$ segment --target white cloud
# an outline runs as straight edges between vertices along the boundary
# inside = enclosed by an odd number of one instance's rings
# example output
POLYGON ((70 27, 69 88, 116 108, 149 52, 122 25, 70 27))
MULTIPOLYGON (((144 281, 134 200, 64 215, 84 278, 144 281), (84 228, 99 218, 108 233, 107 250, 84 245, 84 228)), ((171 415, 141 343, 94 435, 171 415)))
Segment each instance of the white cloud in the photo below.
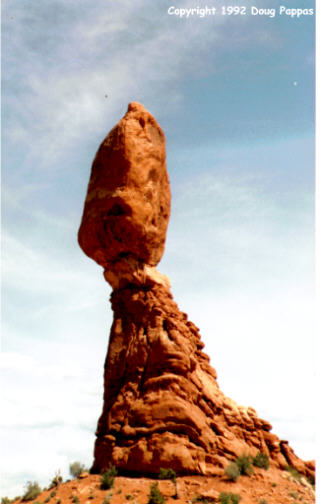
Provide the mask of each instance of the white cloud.
MULTIPOLYGON (((102 279, 102 269, 97 267, 92 268, 96 271, 96 278, 83 270, 80 277, 77 266, 84 258, 74 260, 73 262, 69 262, 69 257, 64 255, 62 250, 42 250, 37 248, 37 244, 29 245, 23 243, 23 236, 17 238, 4 231, 3 236, 3 277, 4 287, 9 286, 16 289, 28 291, 29 295, 34 292, 38 294, 45 293, 50 293, 56 296, 63 294, 66 296, 60 301, 64 303, 69 299, 73 311, 78 297, 82 296, 85 291, 88 298, 85 301, 81 298, 81 305, 91 305, 95 303, 100 294, 94 296, 94 291, 100 286, 104 285, 108 288, 104 281, 98 282, 100 272, 102 279)), ((90 273, 93 263, 84 264, 85 269, 90 273)), ((75 238, 72 246, 75 251, 75 259, 78 249, 75 238)), ((65 304, 63 308, 68 308, 65 304)))
MULTIPOLYGON (((134 99, 155 103, 155 113, 180 105, 179 83, 193 72, 204 73, 208 71, 207 57, 210 53, 210 72, 215 71, 215 58, 236 41, 237 50, 244 45, 255 43, 270 44, 269 40, 259 40, 260 30, 246 30, 246 20, 230 35, 231 18, 226 21, 225 16, 217 17, 212 23, 195 18, 192 23, 170 18, 167 14, 165 5, 146 9, 145 2, 132 3, 124 2, 115 10, 110 11, 104 2, 98 4, 89 12, 68 18, 68 24, 64 26, 66 19, 62 17, 61 25, 55 24, 45 17, 45 9, 39 7, 26 10, 16 8, 14 23, 10 24, 6 35, 10 41, 9 64, 6 72, 8 83, 5 87, 6 97, 10 106, 10 116, 6 126, 10 143, 22 145, 26 152, 25 163, 33 163, 33 169, 39 171, 54 164, 58 165, 67 149, 75 149, 82 140, 94 133, 99 133, 118 119, 120 109, 124 112, 123 105, 134 99), (17 81, 17 67, 20 77, 17 81), (15 81, 11 92, 9 87, 15 81)), ((65 7, 61 4, 56 9, 62 13, 65 7)))
POLYGON ((76 459, 88 465, 92 464, 92 456, 95 427, 102 408, 102 380, 103 354, 99 360, 96 352, 87 347, 78 349, 66 342, 61 344, 47 342, 45 346, 47 352, 32 352, 28 355, 15 352, 2 352, 2 380, 6 385, 3 389, 1 401, 2 461, 2 475, 3 485, 11 495, 22 494, 21 486, 28 480, 37 480, 42 485, 47 485, 50 478, 60 469, 64 477, 68 476, 68 464, 76 459), (34 355, 40 353, 40 358, 34 355), (56 351, 57 346, 60 351, 56 351))
POLYGON ((93 436, 91 432, 80 427, 64 425, 60 426, 44 428, 39 427, 35 429, 22 428, 3 431, 6 435, 0 440, 6 457, 2 457, 1 471, 3 488, 1 495, 9 495, 13 497, 23 494, 25 490, 23 486, 29 481, 38 481, 42 487, 48 486, 55 474, 59 470, 64 479, 70 478, 69 471, 69 464, 75 460, 79 460, 89 467, 92 463, 93 436))

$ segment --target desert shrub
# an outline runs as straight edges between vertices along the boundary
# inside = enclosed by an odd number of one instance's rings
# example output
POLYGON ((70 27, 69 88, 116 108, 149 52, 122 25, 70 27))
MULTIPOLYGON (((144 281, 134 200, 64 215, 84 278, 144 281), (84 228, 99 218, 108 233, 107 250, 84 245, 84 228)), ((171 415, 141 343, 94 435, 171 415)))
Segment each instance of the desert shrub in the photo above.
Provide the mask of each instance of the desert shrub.
POLYGON ((100 481, 101 489, 105 489, 107 490, 113 487, 114 483, 114 479, 117 474, 117 470, 116 467, 112 466, 100 476, 100 481))
POLYGON ((48 503, 50 500, 50 496, 49 496, 45 499, 44 503, 48 503))
POLYGON ((56 496, 56 491, 52 491, 50 494, 50 498, 52 498, 56 496))
POLYGON ((177 490, 176 472, 172 469, 170 468, 168 469, 160 468, 159 479, 169 479, 173 482, 175 490, 175 493, 173 497, 174 498, 176 499, 178 497, 177 490))
POLYGON ((80 474, 86 470, 86 469, 85 465, 80 463, 79 461, 75 461, 69 465, 69 471, 71 475, 75 478, 77 478, 80 474))
POLYGON ((233 462, 231 462, 225 469, 225 473, 228 478, 229 479, 235 481, 236 481, 240 474, 240 469, 237 463, 233 462))
POLYGON ((223 504, 237 504, 240 502, 241 498, 241 496, 237 494, 232 493, 228 493, 222 492, 219 497, 220 499, 220 503, 223 504))
POLYGON ((72 499, 72 502, 75 504, 79 504, 80 502, 79 498, 76 496, 75 495, 72 499))
POLYGON ((267 470, 269 467, 269 459, 268 455, 260 452, 258 452, 258 453, 253 459, 253 465, 257 467, 262 468, 267 470))
POLYGON ((1 504, 11 504, 15 501, 7 497, 3 497, 2 499, 1 497, 1 504))
POLYGON ((26 491, 22 498, 22 501, 26 501, 33 500, 38 497, 38 496, 41 492, 41 489, 39 485, 36 481, 34 482, 29 481, 26 485, 26 491))
POLYGON ((262 498, 259 502, 259 504, 268 504, 267 500, 263 499, 262 498))
POLYGON ((107 495, 103 501, 102 504, 110 504, 111 496, 112 498, 112 493, 108 495, 107 495))
POLYGON ((125 496, 126 500, 131 500, 134 498, 130 495, 132 494, 128 494, 125 496))
POLYGON ((289 472, 293 478, 300 482, 301 480, 302 475, 293 467, 289 465, 285 467, 285 470, 289 472))
POLYGON ((315 484, 315 477, 313 475, 309 475, 307 478, 307 480, 314 488, 315 484))
POLYGON ((61 477, 60 472, 57 472, 54 477, 51 481, 50 486, 49 484, 49 489, 51 489, 57 487, 63 480, 62 475, 61 477))
POLYGON ((177 480, 176 479, 176 473, 173 469, 169 468, 170 469, 160 468, 159 479, 169 479, 173 481, 177 480))
POLYGON ((216 500, 212 500, 211 496, 210 498, 202 496, 199 494, 194 498, 193 497, 192 502, 195 503, 210 504, 212 502, 216 502, 216 500))
POLYGON ((157 481, 150 486, 150 493, 149 497, 148 504, 163 504, 165 503, 165 499, 160 490, 159 489, 157 481))
POLYGON ((253 472, 252 462, 252 458, 246 455, 242 455, 237 458, 235 462, 239 468, 240 474, 250 476, 253 472))

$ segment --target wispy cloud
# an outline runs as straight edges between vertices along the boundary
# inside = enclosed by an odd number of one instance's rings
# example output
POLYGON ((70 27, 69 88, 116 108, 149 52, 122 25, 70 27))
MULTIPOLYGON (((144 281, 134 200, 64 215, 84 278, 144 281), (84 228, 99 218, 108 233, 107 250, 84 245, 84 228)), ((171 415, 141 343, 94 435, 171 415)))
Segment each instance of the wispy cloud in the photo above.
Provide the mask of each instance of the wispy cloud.
MULTIPOLYGON (((179 91, 179 82, 193 72, 215 72, 215 58, 227 50, 230 44, 235 48, 231 39, 236 38, 237 50, 257 39, 260 30, 247 30, 245 19, 230 38, 230 18, 227 24, 224 16, 213 21, 197 19, 191 23, 169 18, 166 5, 146 7, 145 2, 131 3, 125 1, 115 10, 111 11, 105 2, 96 2, 91 11, 85 11, 85 15, 70 15, 78 10, 78 3, 70 2, 67 7, 58 1, 56 7, 56 24, 48 17, 47 2, 37 6, 33 1, 26 9, 16 2, 4 9, 8 24, 5 34, 7 59, 6 68, 5 101, 10 110, 6 122, 8 140, 12 145, 18 144, 26 151, 25 163, 32 162, 37 171, 60 161, 62 152, 77 145, 81 139, 105 130, 105 125, 117 120, 122 105, 133 99, 155 102, 158 112, 179 106, 182 97, 179 91), (206 62, 208 53, 211 59, 210 70, 206 62)), ((257 42, 265 44, 270 42, 265 38, 257 42)))
POLYGON ((7 456, 1 458, 1 467, 3 490, 2 496, 8 491, 13 495, 22 494, 22 484, 29 480, 37 479, 41 485, 47 485, 50 478, 60 469, 64 477, 68 477, 68 466, 73 459, 80 460, 88 465, 92 463, 92 452, 96 422, 101 410, 102 384, 98 370, 102 368, 102 358, 98 366, 94 365, 94 359, 88 360, 88 350, 80 355, 74 348, 74 360, 69 353, 67 344, 61 344, 59 353, 54 350, 55 345, 46 344, 47 352, 38 357, 21 353, 23 345, 20 345, 20 352, 2 352, 1 369, 2 382, 11 386, 2 388, 1 407, 1 430, 2 434, 1 445, 7 456))

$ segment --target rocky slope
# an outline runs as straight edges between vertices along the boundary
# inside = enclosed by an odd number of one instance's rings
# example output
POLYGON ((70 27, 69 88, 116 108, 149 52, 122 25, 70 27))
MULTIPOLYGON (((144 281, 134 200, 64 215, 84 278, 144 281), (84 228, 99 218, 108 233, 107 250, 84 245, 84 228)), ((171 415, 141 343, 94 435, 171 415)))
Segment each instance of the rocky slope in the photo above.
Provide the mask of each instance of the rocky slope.
MULTIPOLYGON (((315 500, 315 495, 312 486, 303 478, 295 479, 286 471, 282 471, 274 467, 266 470, 255 468, 255 472, 250 476, 240 476, 236 482, 230 482, 223 476, 206 477, 202 476, 186 476, 177 478, 177 499, 175 499, 175 487, 172 481, 146 478, 122 477, 116 477, 112 489, 101 489, 100 477, 96 475, 83 474, 77 479, 61 484, 57 487, 45 490, 29 503, 69 504, 73 502, 80 504, 148 504, 150 499, 150 492, 153 484, 158 483, 159 490, 165 499, 166 504, 193 504, 197 502, 208 503, 221 503, 221 493, 233 494, 240 497, 239 504, 312 504, 315 500)), ((22 499, 17 499, 14 504, 20 504, 22 499)))
POLYGON ((209 363, 209 358, 204 352, 198 328, 179 309, 171 296, 169 279, 155 269, 163 253, 170 210, 170 191, 165 162, 165 140, 163 132, 153 117, 139 103, 131 103, 125 116, 112 130, 101 145, 93 164, 79 236, 79 243, 86 254, 103 266, 105 278, 113 288, 111 299, 114 315, 105 367, 105 386, 103 411, 98 424, 92 472, 101 472, 113 464, 124 475, 157 475, 161 467, 174 469, 179 475, 221 475, 227 465, 239 455, 263 453, 270 457, 272 470, 282 470, 289 464, 302 475, 308 477, 314 477, 314 463, 300 460, 287 443, 271 432, 271 425, 258 417, 254 409, 241 407, 225 396, 218 386, 216 373, 209 363))

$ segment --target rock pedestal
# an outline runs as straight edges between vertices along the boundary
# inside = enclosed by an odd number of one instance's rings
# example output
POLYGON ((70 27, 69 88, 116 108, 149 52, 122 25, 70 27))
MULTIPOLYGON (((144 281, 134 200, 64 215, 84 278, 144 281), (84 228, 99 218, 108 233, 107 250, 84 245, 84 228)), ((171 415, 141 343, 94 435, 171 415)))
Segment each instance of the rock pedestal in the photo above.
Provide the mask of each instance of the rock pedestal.
POLYGON ((139 103, 130 103, 126 114, 110 132, 100 146, 93 163, 82 220, 78 236, 80 246, 87 255, 104 267, 106 278, 113 287, 119 287, 119 282, 126 271, 130 277, 130 272, 140 274, 146 265, 155 266, 160 260, 164 251, 166 233, 170 211, 170 189, 168 175, 166 170, 165 137, 160 127, 150 113, 139 103))
POLYGON ((204 352, 198 328, 180 311, 171 294, 169 279, 154 269, 163 253, 170 208, 170 191, 165 162, 165 140, 163 132, 152 116, 139 103, 131 103, 125 116, 109 134, 100 147, 94 161, 78 240, 85 253, 105 268, 104 276, 113 288, 111 300, 114 317, 105 366, 103 411, 98 423, 92 472, 100 472, 114 464, 121 473, 142 474, 158 474, 161 468, 171 468, 179 474, 219 474, 230 461, 243 454, 257 455, 258 450, 268 455, 272 464, 281 468, 290 465, 306 476, 314 475, 314 463, 301 461, 285 441, 281 441, 271 430, 271 425, 258 417, 254 409, 241 407, 222 393, 218 386, 216 373, 209 363, 209 358, 204 352))

